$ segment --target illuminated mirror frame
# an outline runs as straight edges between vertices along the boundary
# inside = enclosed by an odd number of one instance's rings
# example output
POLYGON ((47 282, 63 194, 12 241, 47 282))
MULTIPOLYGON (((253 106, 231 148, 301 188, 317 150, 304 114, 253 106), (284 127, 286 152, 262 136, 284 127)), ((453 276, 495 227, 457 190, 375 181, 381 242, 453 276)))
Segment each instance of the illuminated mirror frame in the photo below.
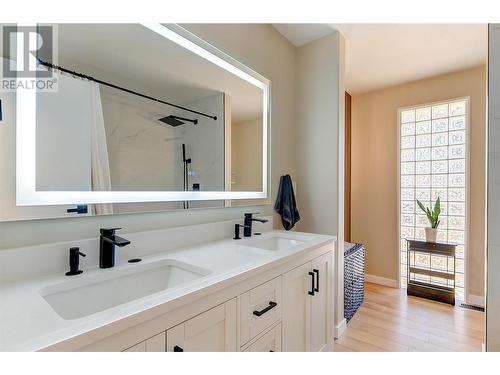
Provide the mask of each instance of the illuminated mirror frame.
MULTIPOLYGON (((270 119, 270 82, 265 78, 181 27, 177 25, 147 24, 141 24, 146 28, 183 47, 234 75, 261 89, 263 94, 263 140, 262 191, 123 191, 36 191, 36 91, 28 88, 18 88, 16 94, 16 202, 17 206, 45 205, 115 203, 185 201, 214 200, 268 199, 268 131, 270 119)), ((18 54, 23 53, 22 46, 18 44, 18 54)))

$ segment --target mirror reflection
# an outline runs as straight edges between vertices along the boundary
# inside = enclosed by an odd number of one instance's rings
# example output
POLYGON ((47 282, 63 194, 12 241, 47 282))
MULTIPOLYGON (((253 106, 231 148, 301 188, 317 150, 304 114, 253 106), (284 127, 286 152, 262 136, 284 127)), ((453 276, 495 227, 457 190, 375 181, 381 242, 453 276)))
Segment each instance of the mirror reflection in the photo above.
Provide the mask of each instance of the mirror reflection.
MULTIPOLYGON (((57 29, 57 57, 38 55, 39 63, 52 72, 57 81, 57 91, 37 91, 36 107, 36 191, 262 191, 263 177, 263 116, 263 94, 261 89, 139 24, 53 24, 57 29)), ((109 213, 207 207, 219 207, 250 202, 233 200, 147 203, 99 204, 87 213, 109 213)))

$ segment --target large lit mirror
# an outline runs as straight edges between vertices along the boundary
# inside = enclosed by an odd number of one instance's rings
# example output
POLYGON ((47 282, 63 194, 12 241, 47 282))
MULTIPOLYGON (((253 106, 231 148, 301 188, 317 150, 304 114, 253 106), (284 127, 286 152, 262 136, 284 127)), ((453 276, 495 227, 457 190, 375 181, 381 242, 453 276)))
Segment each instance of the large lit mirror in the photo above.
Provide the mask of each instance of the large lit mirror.
MULTIPOLYGON (((38 69, 50 72, 56 88, 36 90, 25 88, 3 95, 4 121, 9 116, 11 129, 0 132, 1 143, 10 154, 3 162, 4 177, 14 180, 12 165, 16 164, 16 181, 1 189, 1 220, 76 215, 84 215, 226 206, 251 203, 255 200, 267 199, 268 181, 269 81, 176 25, 106 24, 60 24, 52 26, 54 47, 49 55, 40 48, 37 57, 38 69), (17 158, 14 152, 14 124, 17 128, 17 158), (17 111, 6 116, 8 110, 17 111)), ((17 60, 21 52, 18 44, 4 59, 17 60)))

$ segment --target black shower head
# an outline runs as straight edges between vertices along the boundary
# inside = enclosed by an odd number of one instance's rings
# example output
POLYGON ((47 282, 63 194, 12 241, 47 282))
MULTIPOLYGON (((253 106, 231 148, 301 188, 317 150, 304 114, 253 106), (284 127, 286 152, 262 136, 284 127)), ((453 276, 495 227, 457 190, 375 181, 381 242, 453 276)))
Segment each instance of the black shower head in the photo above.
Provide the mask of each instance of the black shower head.
POLYGON ((171 126, 176 127, 184 124, 184 122, 179 120, 173 116, 165 116, 167 117, 160 118, 159 121, 163 122, 171 126))
POLYGON ((163 122, 171 126, 176 127, 185 124, 186 121, 191 122, 196 125, 199 121, 197 119, 193 120, 185 118, 172 115, 170 115, 159 119, 159 121, 163 122))

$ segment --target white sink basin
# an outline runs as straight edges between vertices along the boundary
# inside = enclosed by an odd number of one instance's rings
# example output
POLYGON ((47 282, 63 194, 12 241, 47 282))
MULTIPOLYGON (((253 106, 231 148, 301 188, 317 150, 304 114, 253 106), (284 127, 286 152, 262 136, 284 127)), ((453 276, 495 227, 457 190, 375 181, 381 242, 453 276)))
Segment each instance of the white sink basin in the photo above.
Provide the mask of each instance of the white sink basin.
POLYGON ((244 246, 262 249, 272 251, 286 250, 294 248, 294 247, 302 244, 305 242, 297 239, 284 236, 275 235, 271 237, 266 238, 252 241, 245 243, 244 246))
POLYGON ((130 265, 120 268, 102 271, 96 275, 87 277, 83 275, 79 278, 60 284, 48 287, 41 291, 43 297, 60 317, 64 319, 76 319, 126 303, 208 275, 209 271, 189 264, 171 260, 164 260, 145 264, 130 265))

